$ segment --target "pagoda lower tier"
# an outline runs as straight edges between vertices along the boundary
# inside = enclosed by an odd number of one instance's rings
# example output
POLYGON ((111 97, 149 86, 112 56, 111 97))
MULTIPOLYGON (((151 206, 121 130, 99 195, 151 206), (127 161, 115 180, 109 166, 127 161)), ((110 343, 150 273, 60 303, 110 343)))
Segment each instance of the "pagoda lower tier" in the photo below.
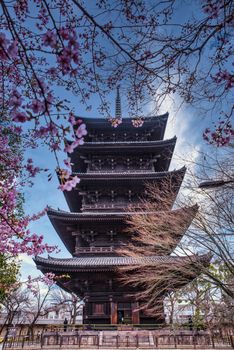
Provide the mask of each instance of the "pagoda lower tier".
POLYGON ((73 292, 85 301, 84 312, 83 316, 85 324, 118 324, 122 323, 141 324, 164 324, 163 299, 168 291, 163 288, 164 293, 158 301, 158 309, 155 315, 149 315, 142 310, 139 311, 140 302, 137 298, 134 289, 127 288, 120 280, 121 275, 119 268, 126 266, 133 266, 146 265, 155 270, 155 274, 163 268, 167 270, 170 266, 179 265, 182 276, 182 278, 177 278, 176 284, 170 284, 170 291, 175 290, 182 287, 195 278, 210 261, 210 256, 206 254, 202 256, 193 255, 184 257, 170 256, 149 256, 140 258, 122 257, 88 257, 64 259, 35 257, 35 262, 37 266, 43 273, 52 272, 57 276, 61 276, 65 274, 69 275, 69 278, 60 279, 58 283, 62 288, 69 292, 73 292))

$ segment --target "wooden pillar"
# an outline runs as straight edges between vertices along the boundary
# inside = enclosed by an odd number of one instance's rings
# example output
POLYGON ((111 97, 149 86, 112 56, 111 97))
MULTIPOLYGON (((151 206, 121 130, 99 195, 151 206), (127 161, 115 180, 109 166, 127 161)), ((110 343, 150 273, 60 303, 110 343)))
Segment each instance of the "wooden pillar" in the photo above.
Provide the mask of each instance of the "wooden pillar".
POLYGON ((138 302, 134 302, 136 303, 132 303, 132 323, 134 324, 138 324, 140 323, 139 310, 138 311, 139 307, 139 306, 138 302))
POLYGON ((115 302, 111 302, 111 324, 117 324, 118 320, 117 309, 117 303, 115 302))

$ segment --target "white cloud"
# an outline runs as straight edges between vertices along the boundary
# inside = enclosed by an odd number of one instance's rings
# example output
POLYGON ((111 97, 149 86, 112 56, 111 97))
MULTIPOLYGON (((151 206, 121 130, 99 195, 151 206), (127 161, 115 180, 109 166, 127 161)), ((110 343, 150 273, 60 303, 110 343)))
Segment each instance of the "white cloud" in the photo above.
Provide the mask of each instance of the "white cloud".
POLYGON ((20 262, 21 267, 20 270, 20 280, 24 282, 25 281, 26 281, 29 275, 33 277, 34 278, 41 274, 39 270, 38 271, 32 258, 32 257, 25 254, 19 254, 18 258, 20 262))
POLYGON ((34 262, 33 261, 32 257, 29 256, 25 254, 19 254, 18 258, 23 264, 32 265, 30 266, 35 266, 34 262))
POLYGON ((192 126, 194 122, 194 116, 193 112, 187 110, 182 106, 178 98, 173 99, 166 97, 162 106, 159 111, 160 115, 166 112, 169 112, 169 116, 166 130, 165 135, 165 139, 171 138, 177 135, 177 141, 175 149, 170 168, 171 169, 179 168, 185 165, 193 168, 193 163, 195 163, 199 155, 200 147, 200 138, 197 137, 200 132, 198 129, 194 130, 192 126), (180 107, 178 110, 178 105, 180 107))

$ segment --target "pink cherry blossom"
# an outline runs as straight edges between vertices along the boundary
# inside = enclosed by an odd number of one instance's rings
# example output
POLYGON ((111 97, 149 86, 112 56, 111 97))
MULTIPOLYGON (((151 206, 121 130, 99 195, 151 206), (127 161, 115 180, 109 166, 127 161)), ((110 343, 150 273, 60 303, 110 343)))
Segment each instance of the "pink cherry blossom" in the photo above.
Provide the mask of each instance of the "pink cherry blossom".
POLYGON ((61 36, 64 40, 68 40, 70 36, 70 30, 68 28, 64 28, 62 27, 59 32, 61 36))
POLYGON ((76 185, 80 182, 80 180, 77 176, 73 176, 71 180, 66 181, 65 183, 60 185, 59 188, 60 189, 63 191, 71 191, 74 187, 75 189, 76 185))
POLYGON ((142 127, 144 123, 144 122, 143 118, 135 118, 133 119, 132 120, 132 125, 137 128, 140 127, 142 127))
POLYGON ((50 46, 51 48, 55 48, 56 46, 57 40, 56 35, 53 31, 49 30, 42 36, 43 45, 44 44, 46 46, 50 46))
POLYGON ((57 173, 61 182, 63 183, 70 178, 71 174, 67 169, 58 168, 57 171, 57 173))
POLYGON ((32 159, 28 159, 25 168, 29 173, 31 177, 35 177, 40 171, 41 170, 40 168, 36 166, 36 168, 33 164, 33 160, 32 159))
POLYGON ((77 143, 79 146, 83 145, 84 143, 84 138, 82 138, 78 140, 77 143))
POLYGON ((83 144, 84 142, 83 138, 79 139, 78 139, 71 143, 66 145, 64 149, 64 151, 69 153, 73 153, 74 149, 78 147, 78 146, 83 144))
POLYGON ((79 64, 79 54, 77 50, 75 51, 73 51, 72 56, 72 60, 73 60, 75 64, 79 64))
POLYGON ((9 101, 9 106, 14 108, 15 109, 21 106, 23 101, 23 99, 19 92, 16 90, 14 90, 11 95, 9 101))
POLYGON ((10 41, 6 38, 6 34, 2 32, 0 34, 0 46, 6 48, 9 42, 10 41))
POLYGON ((24 112, 16 111, 12 113, 13 121, 23 123, 28 120, 28 118, 24 112))
POLYGON ((5 33, 0 33, 0 58, 3 60, 7 60, 8 56, 7 50, 7 46, 9 42, 9 41, 6 37, 5 33))
POLYGON ((64 160, 64 164, 69 168, 73 167, 72 166, 71 159, 69 156, 68 158, 64 160))
POLYGON ((44 111, 45 109, 44 103, 38 100, 33 100, 31 104, 27 106, 33 111, 33 113, 37 114, 44 111))
POLYGON ((78 138, 82 138, 82 137, 87 135, 86 125, 85 124, 81 124, 78 128, 75 133, 78 138))
POLYGON ((211 128, 206 128, 203 134, 203 139, 209 143, 209 144, 213 144, 219 147, 223 147, 228 145, 233 138, 234 134, 234 130, 232 125, 229 119, 226 123, 223 121, 219 123, 220 124, 214 126, 214 130, 210 129, 211 128))
POLYGON ((73 152, 75 148, 73 143, 69 144, 67 144, 64 149, 65 152, 69 153, 73 153, 73 152))
POLYGON ((70 113, 69 116, 68 121, 71 125, 75 126, 73 125, 76 125, 76 119, 73 113, 70 113))
POLYGON ((9 46, 7 51, 10 57, 14 59, 16 59, 18 55, 18 45, 17 41, 13 41, 9 46))
POLYGON ((57 59, 58 62, 61 67, 63 74, 65 74, 71 70, 71 67, 72 53, 71 49, 65 48, 61 51, 61 52, 57 59))
POLYGON ((112 127, 117 128, 121 123, 122 125, 122 118, 114 118, 110 117, 108 120, 111 124, 112 127))

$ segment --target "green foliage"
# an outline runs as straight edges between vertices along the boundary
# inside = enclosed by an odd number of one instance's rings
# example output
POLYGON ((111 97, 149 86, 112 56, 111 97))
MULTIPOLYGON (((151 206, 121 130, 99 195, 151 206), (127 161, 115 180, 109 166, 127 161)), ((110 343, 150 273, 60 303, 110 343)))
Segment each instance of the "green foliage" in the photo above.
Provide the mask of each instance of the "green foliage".
MULTIPOLYGON (((6 254, 1 253, 0 256, 0 304, 8 293, 14 289, 18 286, 17 280, 19 272, 20 265, 16 258, 6 254)), ((19 137, 16 133, 12 132, 10 128, 6 127, 9 125, 5 120, 0 120, 2 129, 2 135, 9 137, 9 143, 10 151, 8 157, 15 156, 22 158, 22 148, 21 141, 19 137)), ((12 173, 16 179, 20 174, 22 170, 18 167, 14 168, 6 168, 6 164, 2 163, 4 164, 0 164, 0 178, 1 182, 0 193, 5 179, 7 179, 12 173)), ((14 213, 15 219, 21 219, 24 215, 23 205, 24 203, 24 195, 19 192, 16 198, 17 204, 16 204, 14 213)), ((3 204, 0 201, 0 208, 3 204)))
POLYGON ((230 284, 230 277, 231 279, 230 271, 222 261, 217 260, 210 264, 205 274, 198 277, 180 291, 180 294, 176 295, 176 302, 185 306, 190 306, 192 311, 192 321, 193 327, 199 330, 204 329, 214 324, 220 323, 222 314, 225 314, 226 319, 228 316, 228 310, 231 308, 228 305, 228 300, 226 300, 223 285, 227 285, 230 284))
POLYGON ((17 283, 17 279, 19 271, 19 264, 16 260, 16 259, 9 256, 3 255, 5 254, 0 254, 0 303, 12 289, 16 288, 17 283))
POLYGON ((196 307, 195 312, 192 318, 193 324, 194 327, 198 330, 200 330, 205 329, 206 325, 205 317, 204 316, 199 308, 197 308, 196 307))

